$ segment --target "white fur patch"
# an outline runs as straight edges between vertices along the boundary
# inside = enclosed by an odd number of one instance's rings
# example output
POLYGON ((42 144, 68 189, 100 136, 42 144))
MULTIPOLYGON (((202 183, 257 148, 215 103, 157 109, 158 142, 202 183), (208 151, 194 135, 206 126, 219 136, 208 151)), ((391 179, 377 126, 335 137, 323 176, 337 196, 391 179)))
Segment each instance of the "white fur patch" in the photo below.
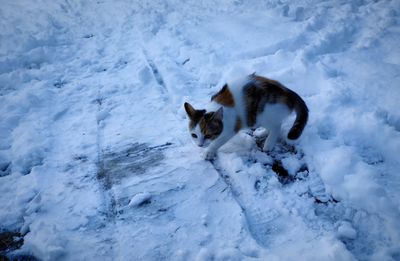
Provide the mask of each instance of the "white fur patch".
POLYGON ((238 116, 240 117, 243 127, 249 127, 247 126, 246 113, 246 106, 244 105, 243 88, 250 80, 249 76, 238 78, 236 79, 228 82, 228 87, 232 93, 235 103, 235 109, 238 116))

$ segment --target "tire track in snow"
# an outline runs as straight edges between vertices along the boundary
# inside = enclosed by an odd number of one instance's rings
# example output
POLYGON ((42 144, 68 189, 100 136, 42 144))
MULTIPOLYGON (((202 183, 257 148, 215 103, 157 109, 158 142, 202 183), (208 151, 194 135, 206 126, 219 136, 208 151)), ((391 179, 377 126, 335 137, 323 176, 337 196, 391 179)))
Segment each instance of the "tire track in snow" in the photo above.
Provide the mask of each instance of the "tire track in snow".
POLYGON ((160 86, 166 90, 167 90, 165 83, 160 73, 158 68, 152 59, 151 60, 146 50, 144 49, 143 48, 143 52, 145 56, 147 62, 151 70, 153 75, 159 86, 160 86))
MULTIPOLYGON (((104 158, 103 143, 104 145, 104 137, 101 124, 103 124, 99 117, 97 117, 97 134, 96 138, 97 154, 98 152, 97 159, 97 169, 98 167, 97 175, 97 179, 101 181, 104 188, 104 202, 106 205, 108 210, 106 214, 107 220, 115 222, 115 218, 117 213, 116 210, 116 201, 115 196, 111 190, 112 182, 109 177, 106 173, 104 158)), ((99 116, 102 110, 103 99, 99 91, 96 101, 98 105, 96 110, 99 116)))
MULTIPOLYGON (((326 192, 325 185, 317 173, 309 171, 307 164, 302 156, 296 160, 296 154, 279 145, 277 149, 277 154, 270 155, 273 161, 269 163, 262 163, 264 166, 265 175, 254 174, 254 176, 245 169, 231 169, 229 163, 225 163, 227 158, 222 155, 210 162, 231 193, 234 200, 240 207, 244 215, 247 228, 251 236, 261 247, 270 248, 281 233, 290 235, 291 228, 284 223, 297 219, 296 215, 292 216, 289 214, 296 205, 303 206, 304 201, 309 201, 309 197, 313 199, 315 208, 320 208, 324 205, 334 204, 338 202, 326 192), (300 163, 299 167, 294 173, 290 174, 282 164, 282 159, 292 159, 300 163), (275 175, 282 187, 274 185, 274 182, 265 182, 264 178, 271 175, 275 175), (270 201, 274 195, 280 195, 288 193, 283 201, 279 201, 275 203, 270 201), (295 186, 290 186, 294 182, 299 182, 304 189, 297 191, 295 186), (297 204, 287 203, 294 199, 303 203, 297 204), (281 169, 277 169, 278 163, 281 169)), ((305 223, 309 223, 309 217, 300 215, 305 223)), ((260 164, 262 162, 253 158, 251 162, 255 160, 260 164)), ((300 210, 295 213, 302 213, 300 210)))
POLYGON ((245 195, 241 192, 239 187, 232 181, 230 176, 220 165, 217 158, 216 160, 211 161, 211 163, 214 168, 229 189, 231 193, 233 198, 242 210, 244 214, 245 219, 247 227, 251 235, 256 242, 262 247, 267 248, 268 238, 270 234, 273 229, 269 224, 276 216, 274 212, 269 209, 265 208, 260 208, 255 205, 253 205, 245 199, 245 195))
POLYGON ((162 93, 168 100, 168 103, 170 103, 169 101, 171 101, 171 96, 163 78, 158 68, 158 67, 154 61, 150 56, 148 53, 148 51, 143 47, 142 46, 142 50, 145 60, 151 71, 153 76, 160 88, 162 93))
POLYGON ((116 198, 114 193, 111 188, 112 184, 109 175, 107 175, 106 170, 104 159, 104 153, 103 149, 104 143, 103 123, 99 116, 102 111, 103 107, 103 99, 105 99, 101 96, 100 85, 99 87, 98 96, 96 100, 97 104, 97 131, 96 135, 97 157, 97 173, 96 177, 99 182, 100 188, 101 186, 102 199, 104 206, 105 211, 106 212, 102 213, 105 217, 108 229, 109 233, 106 240, 110 241, 109 242, 109 248, 114 258, 116 256, 115 247, 115 243, 117 236, 116 225, 117 219, 116 198))

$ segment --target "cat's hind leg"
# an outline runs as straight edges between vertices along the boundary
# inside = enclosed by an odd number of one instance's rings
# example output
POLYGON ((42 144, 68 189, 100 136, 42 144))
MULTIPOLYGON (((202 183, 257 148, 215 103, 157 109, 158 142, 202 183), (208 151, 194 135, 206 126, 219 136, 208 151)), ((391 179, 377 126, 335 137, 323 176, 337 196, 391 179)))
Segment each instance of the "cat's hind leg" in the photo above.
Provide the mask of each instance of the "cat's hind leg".
POLYGON ((275 126, 271 128, 269 128, 268 136, 265 141, 264 143, 263 150, 265 152, 272 151, 279 137, 280 133, 280 124, 279 126, 275 126))

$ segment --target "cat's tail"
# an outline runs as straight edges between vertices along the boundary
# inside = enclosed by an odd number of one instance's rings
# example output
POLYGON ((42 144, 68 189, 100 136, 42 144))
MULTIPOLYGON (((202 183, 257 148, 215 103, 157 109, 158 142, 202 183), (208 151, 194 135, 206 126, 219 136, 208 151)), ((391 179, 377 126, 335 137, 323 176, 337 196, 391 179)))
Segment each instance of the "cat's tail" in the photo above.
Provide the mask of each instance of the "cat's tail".
POLYGON ((288 134, 288 139, 294 140, 300 137, 308 120, 308 108, 304 101, 299 95, 294 92, 291 92, 291 97, 294 101, 294 109, 296 113, 296 118, 294 123, 288 134))

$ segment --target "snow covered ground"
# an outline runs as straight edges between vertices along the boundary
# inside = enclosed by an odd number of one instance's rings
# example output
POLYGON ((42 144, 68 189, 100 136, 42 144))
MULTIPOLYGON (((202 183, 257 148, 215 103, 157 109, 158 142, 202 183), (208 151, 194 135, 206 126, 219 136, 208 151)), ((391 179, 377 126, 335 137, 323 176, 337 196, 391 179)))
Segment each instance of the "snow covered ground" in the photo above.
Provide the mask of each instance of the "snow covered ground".
MULTIPOLYGON (((188 0, 98 1, 68 0, 62 1, 20 0, 0 3, 0 232, 15 232, 22 247, 0 248, 0 258, 30 257, 42 260, 400 260, 400 35, 400 0, 367 1, 271 0, 245 2, 241 0, 188 0), (201 108, 229 77, 254 72, 278 80, 301 95, 310 108, 310 120, 301 138, 295 142, 281 141, 272 155, 262 154, 252 133, 242 132, 222 148, 214 162, 203 161, 201 149, 190 143, 183 103, 188 101, 201 108)), ((283 131, 287 132, 292 122, 288 120, 283 131)))

